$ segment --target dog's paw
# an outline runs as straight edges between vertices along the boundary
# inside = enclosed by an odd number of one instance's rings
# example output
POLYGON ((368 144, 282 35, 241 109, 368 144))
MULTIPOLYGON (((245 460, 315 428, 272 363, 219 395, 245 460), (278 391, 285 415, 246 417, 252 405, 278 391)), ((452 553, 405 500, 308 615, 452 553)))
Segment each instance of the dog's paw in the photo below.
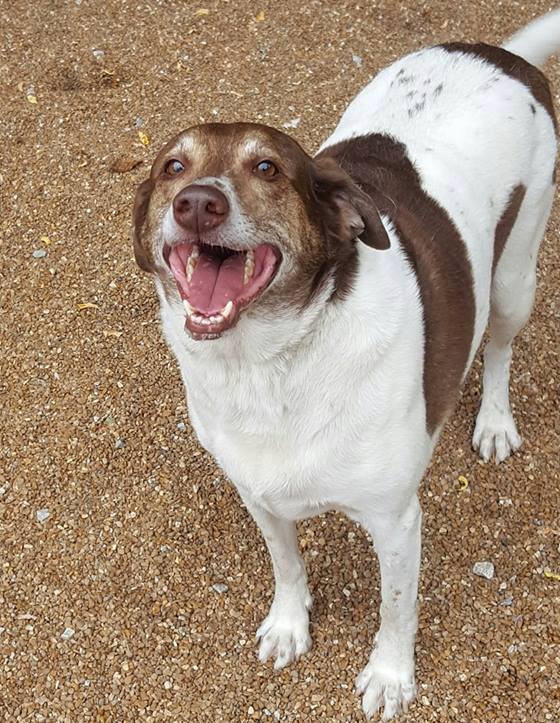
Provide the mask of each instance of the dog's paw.
POLYGON ((311 646, 311 638, 309 632, 309 615, 308 611, 311 606, 311 596, 307 594, 303 603, 284 603, 274 600, 269 613, 257 631, 256 636, 260 641, 259 652, 259 660, 263 662, 272 657, 274 658, 274 669, 279 670, 307 652, 311 646))
POLYGON ((511 411, 494 409, 487 411, 481 408, 478 414, 472 441, 473 448, 478 451, 481 458, 487 463, 494 456, 496 463, 501 463, 521 447, 522 440, 517 430, 511 411))
POLYGON ((356 680, 356 690, 362 697, 362 707, 365 714, 368 719, 378 712, 383 708, 383 720, 389 720, 400 713, 407 711, 409 704, 416 698, 416 687, 413 674, 406 671, 400 671, 381 664, 374 653, 373 659, 368 663, 356 680))

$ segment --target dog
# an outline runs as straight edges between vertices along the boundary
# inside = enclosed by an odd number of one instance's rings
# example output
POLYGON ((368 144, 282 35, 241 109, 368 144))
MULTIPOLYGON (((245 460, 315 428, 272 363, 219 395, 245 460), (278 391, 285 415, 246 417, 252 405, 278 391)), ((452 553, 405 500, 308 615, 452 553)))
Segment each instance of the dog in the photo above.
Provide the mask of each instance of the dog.
POLYGON ((296 521, 329 510, 341 510, 372 534, 381 570, 380 626, 369 661, 356 681, 365 715, 383 711, 386 720, 405 710, 415 696, 414 653, 421 540, 421 515, 417 488, 488 325, 490 337, 484 352, 483 394, 472 443, 484 460, 502 461, 522 445, 507 399, 512 342, 530 316, 535 291, 537 254, 551 208, 555 188, 556 122, 548 81, 537 67, 560 48, 560 9, 534 21, 501 46, 453 43, 414 52, 383 70, 356 96, 314 158, 287 134, 256 123, 202 124, 180 133, 163 148, 137 192, 133 213, 135 258, 140 267, 154 276, 165 338, 178 361, 187 392, 189 416, 199 440, 226 473, 261 530, 272 559, 276 587, 270 611, 258 631, 260 661, 272 658, 279 669, 311 648, 308 626, 311 598, 296 536, 296 521))

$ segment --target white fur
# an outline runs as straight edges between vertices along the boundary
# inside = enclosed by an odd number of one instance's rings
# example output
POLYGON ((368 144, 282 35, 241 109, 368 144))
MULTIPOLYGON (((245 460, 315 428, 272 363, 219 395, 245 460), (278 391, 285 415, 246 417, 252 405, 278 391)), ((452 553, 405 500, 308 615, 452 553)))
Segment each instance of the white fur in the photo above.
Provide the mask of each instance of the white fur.
POLYGON ((524 58, 536 66, 541 66, 551 56, 558 52, 560 45, 560 9, 556 9, 536 19, 523 28, 502 45, 505 49, 524 58))
MULTIPOLYGON (((184 331, 184 313, 179 302, 168 302, 158 281, 165 337, 178 359, 187 391, 190 417, 202 445, 211 452, 236 486, 263 533, 273 561, 276 586, 271 612, 259 630, 261 660, 272 657, 279 668, 309 649, 308 612, 311 603, 303 563, 297 547, 294 521, 330 509, 342 510, 372 533, 379 558, 382 578, 381 624, 370 660, 356 683, 368 717, 383 707, 388 720, 414 699, 414 646, 421 518, 416 492, 438 436, 427 435, 422 381, 424 347, 422 313, 417 284, 394 229, 388 224, 391 250, 379 252, 360 245, 360 271, 351 295, 343 303, 325 304, 330 288, 303 313, 245 311, 235 329, 214 342, 194 342, 184 331)), ((534 115, 529 104, 535 102, 526 87, 481 60, 435 48, 410 55, 380 73, 352 102, 325 146, 359 134, 388 133, 406 145, 426 191, 449 212, 467 246, 475 284, 476 322, 470 362, 480 344, 492 305, 494 341, 487 351, 484 398, 475 435, 484 458, 494 452, 502 459, 519 444, 507 397, 508 363, 512 339, 529 314, 534 286, 534 262, 552 199, 551 178, 556 146, 551 120, 539 104, 534 115), (521 181, 527 188, 526 198, 492 285, 491 274, 494 230, 513 187, 521 181), (409 116, 412 89, 426 94, 424 105, 409 116), (393 82, 401 68, 414 79, 403 86, 393 82)))

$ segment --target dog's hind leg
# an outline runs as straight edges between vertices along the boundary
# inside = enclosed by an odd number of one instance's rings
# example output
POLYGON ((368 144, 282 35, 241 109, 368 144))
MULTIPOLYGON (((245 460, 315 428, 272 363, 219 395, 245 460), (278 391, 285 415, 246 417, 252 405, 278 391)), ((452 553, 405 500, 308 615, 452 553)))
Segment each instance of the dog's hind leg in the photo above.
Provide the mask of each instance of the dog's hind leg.
POLYGON ((486 462, 494 456, 497 463, 501 462, 520 447, 522 442, 511 411, 509 399, 509 382, 513 340, 528 321, 533 305, 536 283, 536 265, 539 246, 545 230, 553 199, 554 186, 549 185, 545 190, 528 188, 521 204, 517 218, 496 267, 491 289, 491 297, 489 331, 490 338, 484 350, 483 394, 473 436, 473 446, 486 462))
POLYGON ((262 663, 273 656, 275 669, 282 668, 309 650, 311 646, 311 639, 309 633, 309 610, 313 601, 308 590, 306 570, 299 550, 295 523, 276 517, 250 499, 242 496, 247 508, 261 530, 271 557, 275 581, 275 592, 273 601, 267 616, 257 631, 257 637, 260 641, 259 658, 262 663))

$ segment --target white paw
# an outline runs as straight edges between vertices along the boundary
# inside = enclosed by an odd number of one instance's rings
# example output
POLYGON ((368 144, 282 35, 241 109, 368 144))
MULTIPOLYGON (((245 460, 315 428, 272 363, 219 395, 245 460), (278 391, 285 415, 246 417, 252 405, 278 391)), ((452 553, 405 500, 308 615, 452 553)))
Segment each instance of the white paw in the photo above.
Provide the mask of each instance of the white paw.
POLYGON ((264 662, 271 657, 275 657, 274 669, 278 670, 284 667, 307 652, 311 646, 311 639, 309 633, 309 616, 308 611, 311 606, 311 596, 307 592, 303 602, 282 602, 275 599, 267 616, 257 631, 256 636, 260 640, 259 655, 259 661, 264 662))
POLYGON ((375 652, 373 658, 366 666, 356 680, 356 690, 362 697, 362 707, 365 714, 368 719, 383 708, 383 720, 389 720, 399 713, 407 711, 409 704, 416 698, 416 687, 413 674, 407 669, 403 671, 383 665, 377 659, 375 652))
POLYGON ((515 422, 509 409, 505 411, 494 408, 486 411, 482 406, 478 414, 472 441, 473 448, 478 451, 481 458, 487 463, 494 456, 496 463, 500 463, 521 447, 522 440, 517 430, 515 422))

